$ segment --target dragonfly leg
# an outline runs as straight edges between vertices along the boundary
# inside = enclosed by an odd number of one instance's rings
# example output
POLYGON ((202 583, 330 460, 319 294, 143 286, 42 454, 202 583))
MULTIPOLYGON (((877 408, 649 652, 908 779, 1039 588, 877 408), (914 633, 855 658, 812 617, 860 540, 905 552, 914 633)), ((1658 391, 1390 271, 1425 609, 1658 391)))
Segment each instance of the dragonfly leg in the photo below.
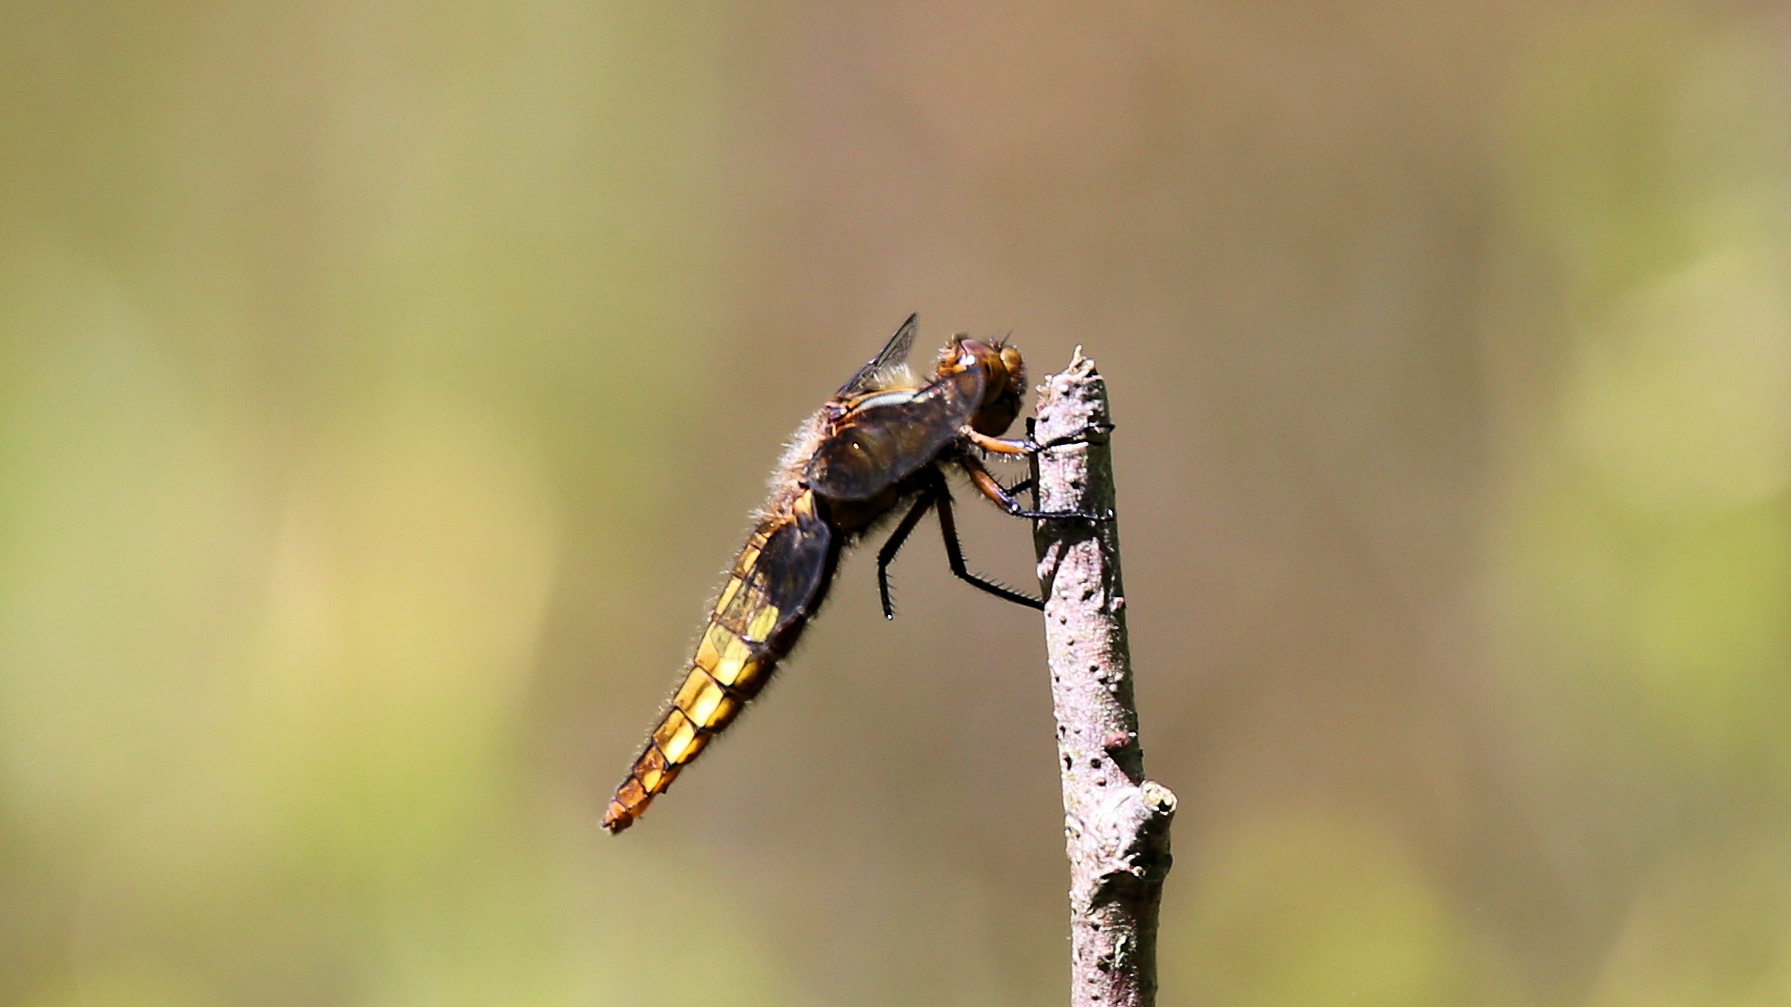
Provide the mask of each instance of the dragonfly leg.
POLYGON ((1035 450, 1043 450, 1078 443, 1095 443, 1103 440, 1115 429, 1115 425, 1109 422, 1093 424, 1085 434, 1072 434, 1063 436, 1041 444, 1036 442, 1034 437, 1036 425, 1036 417, 1027 417, 1025 421, 1026 431, 1026 440, 1034 443, 1035 450))
POLYGON ((1112 423, 1103 423, 1091 427, 1086 433, 1065 435, 1042 443, 1035 443, 1035 450, 1047 450, 1052 448, 1081 443, 1104 443, 1106 436, 1115 429, 1112 423))
POLYGON ((1044 602, 969 572, 964 560, 956 529, 949 491, 941 481, 936 492, 936 507, 949 566, 954 575, 982 591, 1011 602, 1042 611, 1044 602))
POLYGON ((922 493, 891 534, 879 552, 877 558, 877 573, 882 611, 886 618, 891 620, 895 617, 888 578, 888 568, 916 526, 934 504, 939 488, 938 484, 931 484, 922 493))
POLYGON ((967 426, 961 431, 961 435, 973 445, 991 453, 1014 456, 1032 455, 1040 450, 1040 446, 1029 437, 1014 439, 992 437, 976 431, 967 426))
POLYGON ((961 432, 961 436, 974 446, 990 453, 1013 456, 1033 455, 1043 450, 1079 443, 1092 443, 1097 438, 1103 438, 1114 429, 1113 424, 1101 424, 1088 431, 1091 436, 1081 434, 1069 435, 1041 443, 1032 438, 1033 421, 1030 417, 1027 422, 1027 435, 1022 438, 1001 438, 988 436, 966 426, 961 432))
POLYGON ((1012 490, 1002 487, 998 480, 976 459, 967 455, 961 455, 954 459, 970 479, 973 485, 987 498, 1012 516, 1036 520, 1063 520, 1074 519, 1090 521, 1100 521, 1111 520, 1112 514, 1101 514, 1090 511, 1044 511, 1026 508, 1016 495, 1020 488, 1032 482, 1029 478, 1012 490))

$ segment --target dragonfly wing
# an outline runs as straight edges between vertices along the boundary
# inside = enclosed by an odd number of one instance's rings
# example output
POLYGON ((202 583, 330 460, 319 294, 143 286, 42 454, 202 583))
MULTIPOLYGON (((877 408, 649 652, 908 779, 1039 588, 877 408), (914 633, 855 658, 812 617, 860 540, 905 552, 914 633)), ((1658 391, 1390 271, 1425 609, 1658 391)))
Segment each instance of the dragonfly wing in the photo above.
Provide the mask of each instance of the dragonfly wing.
POLYGON ((942 449, 956 439, 982 400, 986 373, 980 368, 969 368, 939 378, 915 392, 891 392, 869 396, 849 409, 835 424, 805 468, 805 480, 817 493, 835 500, 861 500, 871 498, 934 460, 942 449))
POLYGON ((905 362, 910 352, 917 330, 917 313, 913 313, 903 322, 878 354, 857 371, 853 376, 836 394, 841 397, 848 397, 867 390, 872 379, 880 372, 905 362))

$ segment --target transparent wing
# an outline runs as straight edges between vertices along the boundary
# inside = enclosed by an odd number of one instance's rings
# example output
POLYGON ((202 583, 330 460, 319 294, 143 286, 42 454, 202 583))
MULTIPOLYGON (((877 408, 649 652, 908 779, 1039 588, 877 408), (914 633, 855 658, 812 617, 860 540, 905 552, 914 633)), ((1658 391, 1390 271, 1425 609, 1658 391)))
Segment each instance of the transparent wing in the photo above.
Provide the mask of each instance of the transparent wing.
POLYGON ((853 376, 838 392, 838 396, 848 396, 865 390, 868 382, 878 372, 905 362, 911 350, 917 328, 917 313, 913 313, 905 320, 878 354, 857 371, 853 376))

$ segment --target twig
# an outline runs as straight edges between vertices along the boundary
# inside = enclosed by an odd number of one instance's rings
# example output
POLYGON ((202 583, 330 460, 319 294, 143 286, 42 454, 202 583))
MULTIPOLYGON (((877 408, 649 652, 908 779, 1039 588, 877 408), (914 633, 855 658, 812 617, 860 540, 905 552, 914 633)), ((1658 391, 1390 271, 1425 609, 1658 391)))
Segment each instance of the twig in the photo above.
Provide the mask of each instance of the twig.
MULTIPOLYGON (((1072 1007, 1149 1007, 1155 1002, 1158 913, 1162 884, 1171 864, 1169 829, 1177 801, 1168 789, 1145 779, 1128 646, 1116 518, 1103 520, 1067 519, 1039 521, 1034 534, 1043 594, 1071 877, 1072 1007)), ((1069 367, 1042 386, 1034 440, 1048 446, 1033 458, 1040 510, 1115 513, 1105 382, 1078 348, 1069 367)))

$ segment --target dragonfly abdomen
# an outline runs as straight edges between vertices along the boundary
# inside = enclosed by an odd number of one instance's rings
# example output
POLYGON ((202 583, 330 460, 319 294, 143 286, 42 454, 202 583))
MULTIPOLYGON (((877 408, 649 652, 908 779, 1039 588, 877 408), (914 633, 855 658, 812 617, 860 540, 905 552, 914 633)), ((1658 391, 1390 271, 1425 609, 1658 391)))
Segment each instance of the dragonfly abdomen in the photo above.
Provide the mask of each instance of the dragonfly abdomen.
POLYGON ((640 815, 655 796, 667 789, 682 768, 697 757, 710 740, 733 721, 744 704, 759 692, 775 666, 776 657, 763 647, 755 647, 713 618, 706 628, 696 658, 606 812, 603 826, 618 832, 640 815))
POLYGON ((805 492, 788 511, 763 520, 737 556, 726 585, 717 599, 688 669, 627 776, 608 806, 602 824, 613 833, 626 829, 701 751, 714 736, 726 728, 769 679, 778 661, 786 654, 824 594, 832 560, 828 533, 815 516, 813 498, 805 492), (788 567, 792 558, 808 559, 819 544, 825 569, 816 576, 798 578, 806 588, 792 592, 788 567))

